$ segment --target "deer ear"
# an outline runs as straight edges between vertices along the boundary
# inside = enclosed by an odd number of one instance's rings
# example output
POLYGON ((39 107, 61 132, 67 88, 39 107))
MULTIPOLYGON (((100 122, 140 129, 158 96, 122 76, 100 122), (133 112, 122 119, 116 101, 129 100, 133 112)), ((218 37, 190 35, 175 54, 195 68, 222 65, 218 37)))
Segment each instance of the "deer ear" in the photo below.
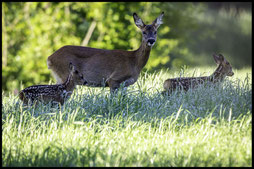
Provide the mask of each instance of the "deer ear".
POLYGON ((164 15, 164 12, 162 12, 160 16, 155 19, 152 24, 154 26, 155 26, 156 29, 158 29, 158 28, 162 23, 163 25, 163 23, 162 19, 164 15))
POLYGON ((220 59, 223 63, 225 61, 224 56, 221 54, 219 54, 220 59))
POLYGON ((133 13, 134 23, 135 21, 136 26, 140 28, 141 29, 142 29, 146 26, 145 25, 142 20, 141 17, 140 19, 136 13, 133 13))
POLYGON ((218 64, 219 64, 223 62, 224 60, 224 58, 222 54, 216 55, 217 54, 213 54, 214 59, 217 65, 218 64))

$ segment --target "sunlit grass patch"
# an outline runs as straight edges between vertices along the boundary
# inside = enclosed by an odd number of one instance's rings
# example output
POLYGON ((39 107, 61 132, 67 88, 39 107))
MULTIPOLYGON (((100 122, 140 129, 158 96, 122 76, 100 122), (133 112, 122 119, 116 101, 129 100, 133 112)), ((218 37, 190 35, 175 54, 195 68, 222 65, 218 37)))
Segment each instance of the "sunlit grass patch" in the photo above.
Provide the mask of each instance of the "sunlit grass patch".
POLYGON ((209 75, 214 69, 201 68, 197 69, 185 69, 183 75, 179 72, 162 71, 151 74, 144 73, 135 84, 126 89, 121 89, 116 95, 111 95, 108 88, 93 88, 78 86, 69 100, 61 107, 50 107, 50 105, 41 105, 25 108, 15 96, 11 94, 7 96, 2 93, 2 166, 8 166, 178 166, 200 166, 227 167, 252 166, 252 138, 251 134, 252 118, 252 98, 251 69, 235 70, 235 76, 226 79, 223 83, 212 86, 202 86, 197 89, 186 92, 176 91, 169 96, 160 95, 163 89, 162 83, 168 78, 180 76, 190 76, 209 75))

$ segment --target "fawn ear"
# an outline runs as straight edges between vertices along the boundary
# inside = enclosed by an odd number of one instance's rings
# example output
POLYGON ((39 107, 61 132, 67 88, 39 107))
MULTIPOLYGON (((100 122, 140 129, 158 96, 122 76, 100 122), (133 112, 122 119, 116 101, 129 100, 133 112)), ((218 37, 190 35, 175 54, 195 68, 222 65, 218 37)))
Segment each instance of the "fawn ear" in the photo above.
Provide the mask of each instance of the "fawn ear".
POLYGON ((225 60, 224 56, 221 54, 219 54, 219 55, 221 62, 224 62, 225 60))
POLYGON ((157 30, 158 28, 162 23, 163 25, 162 17, 163 19, 164 13, 165 12, 162 12, 159 17, 157 17, 153 22, 152 24, 157 30))
POLYGON ((224 60, 224 58, 222 54, 216 55, 217 54, 213 54, 214 59, 217 65, 218 64, 219 64, 223 62, 224 60))
POLYGON ((74 71, 74 66, 70 61, 69 65, 69 69, 70 71, 74 71))
POLYGON ((140 28, 141 29, 142 29, 146 26, 142 20, 141 17, 140 19, 136 13, 133 13, 134 23, 135 21, 136 26, 140 28))

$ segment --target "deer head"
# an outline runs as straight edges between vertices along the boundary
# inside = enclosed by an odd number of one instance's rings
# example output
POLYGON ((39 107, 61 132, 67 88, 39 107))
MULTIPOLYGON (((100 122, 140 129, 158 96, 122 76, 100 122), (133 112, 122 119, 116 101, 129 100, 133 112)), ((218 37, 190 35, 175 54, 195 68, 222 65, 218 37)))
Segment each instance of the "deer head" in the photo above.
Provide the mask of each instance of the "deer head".
POLYGON ((147 46, 152 47, 154 44, 156 40, 157 36, 157 30, 159 26, 163 23, 162 20, 164 13, 164 12, 160 13, 162 14, 154 20, 151 25, 145 25, 141 18, 140 19, 136 13, 133 14, 134 21, 137 27, 141 29, 142 33, 142 41, 144 44, 145 42, 147 46))
POLYGON ((223 75, 229 76, 233 76, 234 74, 233 70, 232 72, 232 67, 230 63, 226 60, 222 54, 217 54, 219 55, 213 54, 214 59, 217 65, 218 65, 218 70, 216 71, 223 75))
POLYGON ((74 65, 70 62, 69 67, 70 75, 69 75, 71 79, 72 79, 75 84, 83 84, 85 81, 83 75, 76 69, 74 65))

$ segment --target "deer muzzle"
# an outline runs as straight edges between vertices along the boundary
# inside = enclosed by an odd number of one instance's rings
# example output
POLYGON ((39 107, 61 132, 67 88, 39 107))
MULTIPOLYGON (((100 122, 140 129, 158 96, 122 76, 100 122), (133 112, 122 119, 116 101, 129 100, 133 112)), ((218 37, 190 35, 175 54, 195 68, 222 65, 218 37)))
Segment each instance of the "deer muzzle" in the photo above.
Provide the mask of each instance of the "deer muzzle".
POLYGON ((155 42, 155 40, 153 39, 148 39, 147 43, 149 47, 150 46, 153 46, 155 42))

